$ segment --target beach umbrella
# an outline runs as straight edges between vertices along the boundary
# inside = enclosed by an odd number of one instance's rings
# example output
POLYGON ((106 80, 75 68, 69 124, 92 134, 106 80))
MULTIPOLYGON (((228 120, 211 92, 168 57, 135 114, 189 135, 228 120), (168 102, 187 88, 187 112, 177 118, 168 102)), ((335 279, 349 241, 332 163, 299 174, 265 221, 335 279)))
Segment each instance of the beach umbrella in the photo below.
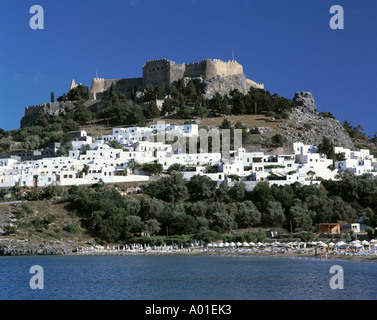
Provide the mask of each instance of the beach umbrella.
POLYGON ((249 245, 254 247, 255 246, 257 245, 253 242, 249 242, 249 245))
POLYGON ((214 246, 210 243, 206 246, 210 247, 214 246))
POLYGON ((250 243, 245 242, 244 243, 243 241, 242 246, 247 247, 251 246, 248 244, 250 243))
POLYGON ((364 246, 369 246, 370 244, 368 241, 364 240, 360 243, 364 246))
POLYGON ((227 241, 224 245, 225 247, 229 247, 229 243, 227 241))
POLYGON ((353 242, 352 240, 349 244, 350 246, 355 247, 361 247, 362 245, 358 242, 355 240, 353 242))
POLYGON ((238 242, 237 243, 236 245, 239 246, 237 247, 242 246, 242 243, 238 242))
POLYGON ((330 247, 333 247, 335 244, 332 242, 328 243, 329 248, 330 247))
POLYGON ((231 247, 235 247, 237 245, 233 242, 231 242, 230 245, 231 247))
POLYGON ((224 247, 224 243, 221 242, 221 243, 217 246, 221 248, 224 247))
POLYGON ((338 242, 334 245, 337 247, 342 247, 348 244, 342 241, 339 242, 338 242))

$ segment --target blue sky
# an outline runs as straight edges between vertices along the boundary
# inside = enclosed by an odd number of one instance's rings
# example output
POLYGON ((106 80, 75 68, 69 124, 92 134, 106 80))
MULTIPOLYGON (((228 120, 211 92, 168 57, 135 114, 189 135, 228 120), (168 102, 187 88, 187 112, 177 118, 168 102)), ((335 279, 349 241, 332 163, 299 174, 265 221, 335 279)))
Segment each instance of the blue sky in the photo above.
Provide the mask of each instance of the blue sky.
POLYGON ((377 87, 377 0, 232 0, 63 0, 8 0, 2 4, 0 12, 0 127, 6 130, 17 129, 26 106, 49 102, 51 91, 57 97, 67 92, 72 79, 89 87, 98 70, 99 77, 108 78, 142 77, 142 65, 148 60, 164 58, 180 63, 199 61, 206 58, 231 59, 233 48, 236 61, 242 64, 248 78, 265 84, 265 89, 291 99, 296 91, 309 91, 313 93, 319 111, 331 111, 340 121, 347 120, 356 126, 361 124, 369 136, 377 131, 376 91, 377 87), (32 30, 28 23, 32 16, 29 12, 31 5, 40 5, 44 8, 45 30, 32 30), (332 30, 329 25, 331 15, 329 11, 332 5, 341 5, 344 10, 345 30, 332 30))

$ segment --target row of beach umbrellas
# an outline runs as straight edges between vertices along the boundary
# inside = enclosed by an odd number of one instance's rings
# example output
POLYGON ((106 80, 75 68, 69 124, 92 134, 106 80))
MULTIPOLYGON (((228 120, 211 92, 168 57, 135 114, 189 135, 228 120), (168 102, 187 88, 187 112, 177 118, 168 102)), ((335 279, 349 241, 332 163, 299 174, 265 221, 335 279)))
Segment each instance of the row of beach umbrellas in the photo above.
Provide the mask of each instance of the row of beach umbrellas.
POLYGON ((208 244, 208 247, 243 247, 248 247, 252 246, 253 247, 258 245, 252 242, 242 242, 244 243, 239 242, 235 243, 233 242, 227 243, 229 242, 222 243, 222 242, 218 244, 214 243, 213 245, 212 243, 208 244))
POLYGON ((266 243, 256 242, 258 243, 250 242, 236 242, 238 243, 233 242, 209 243, 208 247, 212 248, 245 247, 254 247, 259 246, 257 247, 268 246, 280 246, 287 247, 308 245, 318 247, 327 248, 340 248, 350 246, 348 247, 353 247, 360 248, 366 246, 373 246, 377 245, 377 240, 374 239, 369 242, 365 240, 361 241, 359 240, 355 240, 348 243, 343 241, 335 242, 337 243, 331 242, 327 243, 327 244, 321 241, 316 242, 314 241, 306 243, 304 242, 297 242, 281 243, 276 241, 272 243, 266 243))
POLYGON ((325 247, 334 248, 351 247, 360 248, 366 246, 374 246, 377 242, 377 240, 374 239, 370 241, 369 242, 365 240, 361 241, 360 240, 356 240, 346 243, 348 242, 340 241, 335 243, 333 242, 328 243, 328 244, 321 242, 317 243, 318 246, 325 247))

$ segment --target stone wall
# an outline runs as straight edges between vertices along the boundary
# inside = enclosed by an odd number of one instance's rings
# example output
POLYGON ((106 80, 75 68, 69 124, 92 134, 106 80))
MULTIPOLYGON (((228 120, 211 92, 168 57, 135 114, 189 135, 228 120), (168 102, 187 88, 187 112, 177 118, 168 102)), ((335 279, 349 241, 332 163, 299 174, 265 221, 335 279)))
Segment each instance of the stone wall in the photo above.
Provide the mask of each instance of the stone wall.
POLYGON ((204 79, 206 79, 207 66, 207 62, 206 60, 202 60, 201 62, 185 64, 185 68, 184 77, 194 78, 197 77, 201 77, 204 79))
POLYGON ((143 85, 145 86, 149 84, 156 84, 163 83, 167 85, 170 84, 169 72, 170 68, 170 61, 169 61, 165 59, 161 59, 159 60, 155 60, 147 61, 147 62, 143 67, 143 85))
POLYGON ((207 59, 200 62, 184 64, 176 64, 175 62, 164 59, 148 61, 143 67, 143 85, 151 84, 165 83, 165 85, 169 86, 176 81, 183 77, 193 78, 200 77, 207 80, 217 77, 225 77, 237 74, 243 74, 243 67, 237 61, 230 61, 226 62, 216 59, 207 59))
POLYGON ((66 107, 70 108, 74 108, 75 107, 73 103, 71 102, 57 102, 55 103, 46 103, 36 106, 30 106, 25 108, 25 112, 24 116, 21 120, 21 128, 26 127, 33 125, 39 112, 43 112, 44 114, 49 115, 57 116, 61 113, 64 113, 64 111, 66 107))
MULTIPOLYGON (((30 106, 25 108, 25 112, 24 116, 21 120, 20 124, 21 128, 31 126, 34 124, 39 112, 43 112, 46 116, 57 116, 65 113, 65 109, 67 108, 71 109, 75 108, 74 102, 66 101, 67 102, 46 103, 36 106, 30 106)), ((87 108, 93 112, 95 112, 103 107, 103 103, 99 101, 88 100, 84 104, 87 108)))
POLYGON ((243 67, 239 63, 235 61, 231 61, 225 62, 221 60, 215 59, 207 59, 206 62, 206 67, 205 78, 206 80, 214 78, 218 76, 223 77, 229 76, 237 74, 243 74, 243 67))
POLYGON ((142 89, 143 82, 142 78, 118 79, 109 79, 95 78, 92 82, 90 93, 91 99, 96 100, 101 98, 101 93, 106 92, 113 84, 117 94, 124 93, 129 99, 132 87, 135 87, 137 91, 142 89))

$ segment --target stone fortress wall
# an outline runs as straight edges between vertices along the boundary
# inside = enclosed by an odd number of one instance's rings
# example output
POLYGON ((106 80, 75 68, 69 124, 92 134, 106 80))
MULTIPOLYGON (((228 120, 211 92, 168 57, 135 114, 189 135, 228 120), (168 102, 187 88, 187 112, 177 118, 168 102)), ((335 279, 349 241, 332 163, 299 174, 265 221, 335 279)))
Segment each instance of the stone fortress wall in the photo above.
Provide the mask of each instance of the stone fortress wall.
MULTIPOLYGON (((93 79, 90 92, 92 100, 102 99, 101 93, 105 92, 110 88, 113 83, 115 90, 118 94, 122 92, 129 98, 131 90, 134 87, 136 91, 143 91, 148 84, 157 85, 163 82, 168 88, 176 81, 184 77, 191 78, 201 78, 205 81, 219 77, 228 77, 236 75, 243 75, 243 66, 236 61, 232 60, 227 62, 217 59, 206 59, 199 62, 177 64, 173 61, 165 59, 149 60, 143 67, 143 78, 121 79, 109 79, 97 78, 93 79)), ((264 85, 255 82, 247 78, 248 85, 258 88, 264 89, 264 85)))
POLYGON ((101 93, 106 92, 113 84, 117 94, 124 93, 129 98, 132 87, 135 87, 136 90, 140 90, 143 83, 142 78, 118 79, 113 79, 93 78, 91 86, 90 95, 92 100, 96 100, 101 97, 101 93))
POLYGON ((148 61, 143 67, 143 85, 163 83, 169 86, 173 83, 181 78, 187 77, 192 78, 200 77, 204 80, 208 80, 217 77, 225 77, 238 74, 243 74, 243 67, 237 61, 230 61, 226 62, 216 59, 206 59, 196 63, 180 64, 176 64, 175 62, 164 59, 154 60, 148 61))

